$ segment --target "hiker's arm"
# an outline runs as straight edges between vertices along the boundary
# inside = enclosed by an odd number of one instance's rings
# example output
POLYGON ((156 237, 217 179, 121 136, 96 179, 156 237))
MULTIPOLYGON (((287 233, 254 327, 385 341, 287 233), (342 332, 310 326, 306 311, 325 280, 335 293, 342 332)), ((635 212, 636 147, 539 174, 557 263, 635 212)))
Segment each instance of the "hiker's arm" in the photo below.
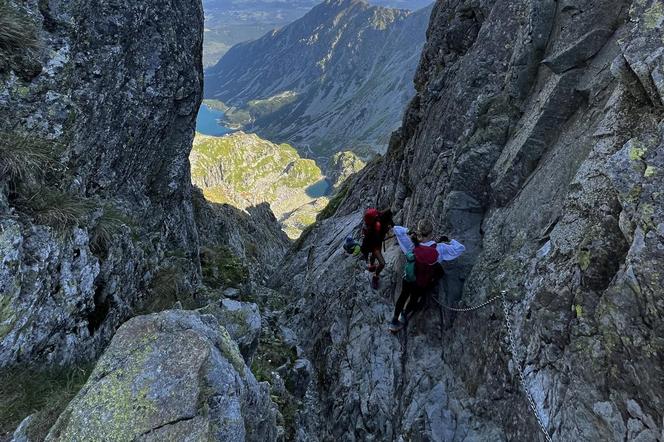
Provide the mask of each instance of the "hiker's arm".
POLYGON ((437 249, 439 256, 439 262, 445 261, 449 261, 458 258, 465 250, 465 246, 453 239, 448 243, 441 243, 437 244, 437 249))
POLYGON ((404 253, 408 253, 414 250, 414 245, 411 239, 408 234, 408 228, 400 226, 394 226, 393 230, 398 242, 400 247, 404 253))

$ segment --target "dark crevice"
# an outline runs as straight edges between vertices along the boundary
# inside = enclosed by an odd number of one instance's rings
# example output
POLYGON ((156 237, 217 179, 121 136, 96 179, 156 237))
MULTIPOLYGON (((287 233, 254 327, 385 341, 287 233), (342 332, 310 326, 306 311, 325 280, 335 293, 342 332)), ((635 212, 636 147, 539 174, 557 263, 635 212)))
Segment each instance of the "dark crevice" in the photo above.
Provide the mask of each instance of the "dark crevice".
POLYGON ((44 29, 48 31, 48 32, 52 32, 56 31, 57 27, 57 21, 53 17, 50 10, 49 0, 39 0, 38 7, 39 11, 43 18, 43 23, 44 29))
POLYGON ((401 432, 404 410, 403 399, 405 387, 405 378, 406 368, 408 361, 408 329, 404 327, 403 333, 402 346, 400 360, 400 373, 395 373, 395 377, 398 381, 395 390, 395 398, 397 402, 397 405, 393 419, 393 422, 397 423, 394 427, 395 432, 401 432))
POLYGON ((175 425, 182 422, 190 421, 196 418, 198 416, 185 416, 165 423, 140 434, 135 440, 138 440, 143 437, 148 435, 153 432, 161 429, 168 426, 175 425))
POLYGON ((88 329, 91 336, 93 336, 103 323, 108 315, 111 303, 105 292, 105 282, 99 276, 95 282, 94 308, 87 317, 88 323, 88 329))

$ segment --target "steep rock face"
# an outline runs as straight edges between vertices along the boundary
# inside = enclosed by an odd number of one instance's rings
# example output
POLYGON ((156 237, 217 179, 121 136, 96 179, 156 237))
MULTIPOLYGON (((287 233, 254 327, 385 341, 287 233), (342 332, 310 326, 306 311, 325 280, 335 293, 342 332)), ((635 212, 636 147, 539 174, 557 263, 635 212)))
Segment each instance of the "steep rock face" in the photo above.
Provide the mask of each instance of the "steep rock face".
POLYGON ((100 360, 87 383, 63 413, 47 437, 48 441, 91 440, 134 440, 149 441, 172 440, 261 441, 276 440, 275 412, 265 384, 258 384, 228 333, 213 316, 181 311, 166 311, 161 313, 132 319, 120 328, 100 360))
POLYGON ((274 141, 291 143, 303 152, 326 160, 332 153, 349 148, 366 156, 375 151, 384 151, 390 132, 397 127, 404 107, 413 95, 412 80, 424 39, 424 34, 431 7, 412 13, 401 10, 372 6, 362 0, 326 0, 300 19, 255 41, 236 45, 206 74, 205 97, 219 100, 244 112, 244 127, 274 141))
POLYGON ((530 440, 543 437, 521 387, 528 389, 545 427, 555 440, 660 440, 663 436, 663 403, 664 297, 662 276, 664 233, 661 166, 664 153, 664 96, 662 89, 664 12, 659 1, 597 0, 570 2, 485 0, 436 3, 416 80, 417 95, 406 112, 402 127, 393 137, 386 158, 366 166, 333 216, 314 229, 291 258, 280 284, 287 290, 305 294, 291 315, 292 329, 297 330, 316 371, 316 385, 308 394, 308 407, 301 415, 301 439, 380 440, 530 440), (381 291, 371 291, 361 265, 339 251, 345 236, 356 231, 366 205, 393 206, 398 221, 409 226, 424 216, 432 219, 438 231, 460 239, 469 249, 461 259, 448 265, 446 275, 434 295, 445 304, 477 305, 504 289, 518 354, 511 356, 500 302, 471 313, 453 315, 433 301, 399 337, 385 332, 400 278, 400 252, 392 240, 385 253, 388 263, 381 291), (525 386, 518 383, 518 366, 524 367, 525 386), (314 417, 319 414, 335 417, 324 423, 314 417))
POLYGON ((231 337, 237 344, 240 352, 248 365, 251 365, 251 360, 256 350, 261 332, 261 318, 257 305, 253 303, 245 303, 230 299, 224 299, 217 304, 210 304, 200 311, 215 316, 221 325, 222 323, 231 337))
POLYGON ((2 262, 0 266, 0 365, 45 361, 61 363, 94 357, 120 323, 130 315, 167 251, 184 251, 186 258, 179 261, 185 285, 194 286, 199 278, 197 255, 198 241, 191 202, 188 156, 194 132, 195 116, 201 100, 202 77, 201 58, 203 12, 199 1, 179 2, 56 1, 44 2, 3 2, 28 21, 8 66, 0 66, 0 131, 2 174, 0 204, 2 262), (24 37, 33 33, 36 43, 24 37))
POLYGON ((257 281, 262 281, 272 273, 288 249, 290 243, 287 236, 281 229, 274 215, 267 204, 250 207, 244 212, 230 205, 212 203, 205 199, 201 191, 195 188, 194 199, 195 217, 201 243, 210 246, 225 246, 231 249, 241 260, 247 264, 257 281))

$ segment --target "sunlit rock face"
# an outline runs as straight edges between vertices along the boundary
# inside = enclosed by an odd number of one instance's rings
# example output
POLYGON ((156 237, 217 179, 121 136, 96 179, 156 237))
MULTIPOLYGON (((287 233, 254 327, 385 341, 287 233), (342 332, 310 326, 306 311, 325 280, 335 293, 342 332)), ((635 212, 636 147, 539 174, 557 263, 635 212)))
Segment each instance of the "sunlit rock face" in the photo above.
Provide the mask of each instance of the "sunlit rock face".
POLYGON ((330 186, 319 167, 313 160, 302 158, 294 148, 287 144, 276 144, 255 135, 239 131, 220 137, 206 136, 197 133, 190 158, 192 167, 192 179, 195 185, 201 188, 206 198, 211 202, 231 205, 242 210, 266 203, 282 225, 285 232, 292 238, 297 238, 305 227, 313 223, 317 214, 326 204, 328 200, 327 196, 330 186))
POLYGON ((664 158, 663 12, 660 1, 592 0, 578 2, 484 0, 436 3, 433 11, 426 44, 415 80, 417 95, 405 112, 402 128, 393 136, 386 157, 369 164, 355 181, 335 213, 311 232, 289 260, 278 286, 303 296, 291 316, 291 329, 297 331, 318 379, 301 420, 300 439, 381 440, 537 440, 540 429, 517 378, 517 363, 524 367, 525 385, 546 428, 555 440, 656 440, 662 437, 664 316, 662 163, 664 158), (393 207, 397 222, 412 226, 422 217, 432 218, 438 234, 447 234, 466 244, 466 255, 446 267, 446 275, 435 294, 445 304, 475 305, 506 289, 518 355, 510 354, 500 302, 471 313, 452 315, 433 301, 399 336, 388 335, 386 327, 398 289, 402 262, 394 239, 386 243, 387 266, 380 291, 372 291, 362 266, 340 250, 345 236, 355 233, 365 206, 393 207))

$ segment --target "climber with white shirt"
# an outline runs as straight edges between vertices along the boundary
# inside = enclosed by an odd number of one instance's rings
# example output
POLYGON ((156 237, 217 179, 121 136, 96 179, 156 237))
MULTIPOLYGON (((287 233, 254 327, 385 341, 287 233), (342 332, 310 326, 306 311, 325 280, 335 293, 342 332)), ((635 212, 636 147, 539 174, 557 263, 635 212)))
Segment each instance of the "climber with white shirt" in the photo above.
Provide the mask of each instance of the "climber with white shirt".
POLYGON ((407 325, 409 316, 420 308, 427 293, 431 290, 437 279, 437 274, 441 271, 440 263, 453 260, 460 256, 465 250, 464 246, 456 240, 449 241, 445 236, 438 243, 432 240, 433 227, 431 222, 425 219, 418 222, 417 231, 411 234, 407 228, 400 226, 394 226, 393 230, 401 249, 406 256, 406 261, 403 279, 402 290, 396 304, 393 317, 389 325, 389 331, 396 333, 407 325))

